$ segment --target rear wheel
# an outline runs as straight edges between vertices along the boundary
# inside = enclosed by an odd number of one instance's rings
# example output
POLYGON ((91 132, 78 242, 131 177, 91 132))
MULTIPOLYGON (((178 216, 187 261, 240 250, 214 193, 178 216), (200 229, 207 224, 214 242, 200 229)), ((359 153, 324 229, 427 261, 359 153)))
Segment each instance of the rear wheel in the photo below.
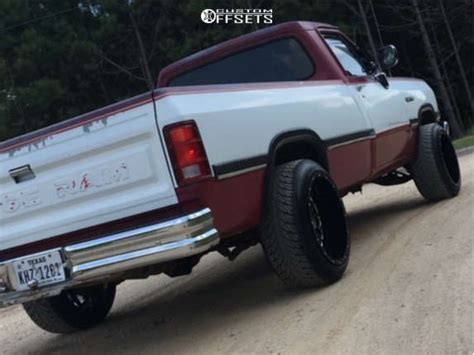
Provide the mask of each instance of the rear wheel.
POLYGON ((298 160, 278 166, 267 197, 262 226, 261 239, 264 251, 272 267, 285 284, 291 287, 309 287, 332 283, 340 279, 347 267, 349 257, 350 241, 347 229, 344 205, 338 194, 337 189, 326 171, 318 164, 310 160, 298 160))
POLYGON ((419 127, 419 133, 418 150, 417 157, 412 167, 412 172, 414 181, 421 195, 430 201, 435 201, 456 196, 460 192, 461 180, 460 171, 458 161, 455 150, 447 133, 440 125, 433 123, 419 127))
POLYGON ((34 323, 44 330, 54 333, 69 333, 83 329, 91 328, 105 319, 111 308, 115 297, 116 287, 108 285, 101 285, 87 288, 68 290, 64 291, 59 295, 54 297, 28 302, 23 305, 26 312, 34 323))

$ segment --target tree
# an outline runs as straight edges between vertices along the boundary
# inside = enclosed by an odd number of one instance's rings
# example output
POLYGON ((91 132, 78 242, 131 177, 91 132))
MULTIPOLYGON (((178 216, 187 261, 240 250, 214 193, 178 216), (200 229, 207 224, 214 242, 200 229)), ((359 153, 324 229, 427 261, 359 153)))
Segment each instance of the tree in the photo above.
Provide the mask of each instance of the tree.
MULTIPOLYGON (((446 67, 446 60, 441 59, 440 63, 440 67, 441 71, 444 81, 446 87, 456 116, 457 121, 462 125, 462 121, 460 121, 461 114, 458 106, 457 101, 452 88, 452 81, 448 71, 446 67)), ((442 49, 438 40, 437 34, 431 21, 430 26, 431 35, 434 44, 433 49, 437 58, 443 58, 442 49)))
POLYGON ((418 0, 411 0, 420 32, 427 57, 429 63, 435 80, 434 82, 436 86, 439 97, 445 110, 445 115, 450 127, 453 137, 461 137, 463 133, 455 116, 449 97, 447 90, 443 82, 436 57, 427 31, 425 26, 423 20, 418 2, 418 0))
POLYGON ((362 21, 369 44, 370 51, 377 65, 379 65, 377 55, 377 51, 370 27, 367 19, 366 10, 363 5, 362 0, 357 0, 358 9, 356 10, 348 1, 342 0, 346 7, 359 17, 362 21))
POLYGON ((474 114, 474 103, 471 92, 467 77, 461 60, 459 55, 459 51, 455 40, 452 31, 450 23, 447 17, 444 5, 443 0, 439 0, 439 3, 444 22, 445 23, 450 42, 451 42, 458 67, 459 72, 463 83, 468 102, 470 102, 471 110, 474 114))
POLYGON ((365 10, 362 4, 362 0, 357 0, 358 2, 359 11, 364 24, 372 53, 373 57, 377 64, 378 64, 377 52, 376 48, 370 28, 367 18, 365 10))
POLYGON ((426 43, 417 18, 412 0, 358 0, 354 2, 347 0, 166 0, 155 1, 133 0, 51 0, 46 1, 2 0, 0 4, 0 140, 27 132, 147 91, 153 87, 161 69, 178 59, 226 40, 256 30, 255 25, 207 25, 200 20, 200 12, 206 8, 245 8, 249 7, 273 9, 275 23, 294 20, 320 21, 336 25, 345 33, 352 34, 362 47, 368 47, 373 55, 377 46, 383 42, 396 44, 402 62, 391 71, 395 75, 422 77, 435 88, 443 116, 449 119, 452 129, 456 126, 453 104, 446 106, 446 96, 456 103, 466 126, 471 126, 472 92, 473 71, 472 60, 474 41, 472 34, 472 0, 458 0, 455 5, 441 9, 440 1, 416 0, 422 19, 427 18, 423 12, 429 9, 432 15, 428 27, 431 33, 426 33, 432 55, 428 55, 426 43), (442 89, 442 75, 451 78, 442 89))

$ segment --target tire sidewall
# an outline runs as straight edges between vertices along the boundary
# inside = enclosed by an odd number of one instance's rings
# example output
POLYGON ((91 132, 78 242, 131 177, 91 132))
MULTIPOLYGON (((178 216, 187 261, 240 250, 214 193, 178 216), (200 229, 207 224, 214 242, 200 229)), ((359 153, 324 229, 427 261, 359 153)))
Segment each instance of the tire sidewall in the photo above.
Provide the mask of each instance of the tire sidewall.
MULTIPOLYGON (((452 179, 445 161, 443 157, 442 144, 442 139, 446 138, 450 145, 451 141, 447 133, 440 125, 434 124, 431 131, 432 141, 432 147, 435 154, 434 158, 439 169, 439 174, 442 181, 449 194, 453 196, 457 195, 460 189, 461 184, 461 180, 459 164, 457 158, 455 151, 454 156, 457 172, 459 178, 457 182, 452 179)), ((451 145, 451 147, 454 151, 454 149, 451 145)))
POLYGON ((93 303, 89 308, 82 309, 74 307, 68 297, 64 293, 55 298, 50 298, 54 308, 56 308, 57 312, 63 316, 63 320, 71 326, 78 329, 87 329, 101 322, 106 317, 110 310, 114 301, 116 292, 116 286, 100 286, 92 289, 95 294, 93 296, 93 303))

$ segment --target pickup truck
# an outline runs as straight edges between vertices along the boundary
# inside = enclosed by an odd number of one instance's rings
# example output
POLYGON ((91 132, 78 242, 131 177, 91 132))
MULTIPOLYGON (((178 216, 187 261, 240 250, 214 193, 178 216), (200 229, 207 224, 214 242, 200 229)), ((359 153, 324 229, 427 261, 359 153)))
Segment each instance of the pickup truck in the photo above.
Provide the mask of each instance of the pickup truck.
POLYGON ((398 63, 395 46, 383 46, 372 59, 334 26, 313 22, 288 22, 257 31, 222 43, 175 62, 162 70, 155 90, 1 143, 0 153, 0 306, 22 303, 29 317, 40 327, 51 332, 66 333, 91 327, 103 320, 111 309, 117 285, 125 280, 164 273, 172 277, 189 274, 203 255, 215 250, 232 260, 245 249, 260 242, 275 273, 290 287, 311 287, 333 283, 341 278, 348 264, 350 241, 342 196, 372 182, 386 186, 404 183, 413 179, 422 196, 431 202, 458 195, 461 183, 458 162, 448 134, 449 127, 440 117, 434 92, 423 80, 388 76, 383 72, 398 63))

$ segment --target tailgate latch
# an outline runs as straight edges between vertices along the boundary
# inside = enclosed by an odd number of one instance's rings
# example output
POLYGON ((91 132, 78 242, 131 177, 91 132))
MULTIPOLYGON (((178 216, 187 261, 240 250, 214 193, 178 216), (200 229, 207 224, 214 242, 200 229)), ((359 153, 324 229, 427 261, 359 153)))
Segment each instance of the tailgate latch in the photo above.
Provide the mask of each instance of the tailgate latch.
POLYGON ((30 180, 35 178, 35 175, 29 164, 27 165, 26 165, 9 170, 9 174, 12 178, 17 184, 25 181, 30 180))

